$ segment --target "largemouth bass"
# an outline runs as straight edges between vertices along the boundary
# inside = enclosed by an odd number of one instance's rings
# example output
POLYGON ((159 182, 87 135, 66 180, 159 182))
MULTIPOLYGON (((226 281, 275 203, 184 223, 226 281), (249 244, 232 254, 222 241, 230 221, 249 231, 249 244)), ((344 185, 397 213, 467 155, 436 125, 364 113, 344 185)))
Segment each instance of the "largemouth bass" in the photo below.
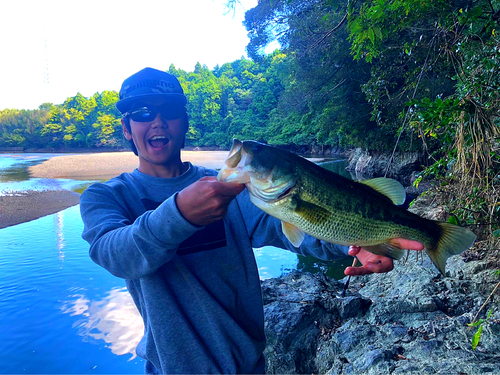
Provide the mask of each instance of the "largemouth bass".
POLYGON ((468 229, 448 223, 443 223, 422 218, 398 206, 404 203, 406 196, 403 186, 395 180, 386 178, 377 178, 356 182, 321 167, 295 154, 253 141, 240 141, 235 139, 223 169, 218 174, 218 180, 244 183, 254 204, 268 214, 281 220, 283 233, 295 247, 300 246, 306 233, 321 240, 342 245, 353 245, 360 246, 373 253, 399 259, 404 255, 404 251, 394 246, 392 241, 397 238, 402 238, 421 242, 437 269, 444 275, 447 258, 465 251, 474 243, 476 236, 468 229))

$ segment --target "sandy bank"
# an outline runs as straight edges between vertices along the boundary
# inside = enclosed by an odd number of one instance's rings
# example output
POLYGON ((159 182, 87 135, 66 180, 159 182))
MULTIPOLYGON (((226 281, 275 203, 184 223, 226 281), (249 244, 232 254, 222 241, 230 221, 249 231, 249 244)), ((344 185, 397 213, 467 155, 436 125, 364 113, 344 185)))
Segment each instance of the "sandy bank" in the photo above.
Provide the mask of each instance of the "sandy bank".
MULTIPOLYGON (((132 172, 138 165, 138 158, 131 152, 112 152, 103 153, 72 155, 63 155, 54 157, 38 165, 29 168, 32 177, 43 178, 63 178, 83 180, 106 180, 125 172, 132 172)), ((79 203, 79 194, 63 190, 56 191, 37 191, 17 192, 13 195, 5 196, 0 196, 0 229, 10 226, 33 220, 51 214, 55 213, 79 203)), ((182 157, 184 161, 189 161, 196 165, 200 165, 217 170, 222 167, 227 156, 228 151, 184 151, 182 157)))
POLYGON ((29 221, 51 214, 55 213, 72 206, 79 204, 79 194, 68 191, 63 190, 59 191, 44 191, 40 192, 36 191, 20 192, 12 196, 0 196, 0 228, 3 228, 29 221))
MULTIPOLYGON (((138 167, 139 162, 137 157, 131 152, 113 152, 109 153, 103 153, 72 155, 67 155, 54 157, 36 166, 30 167, 30 172, 33 177, 48 178, 58 178, 81 179, 88 180, 94 179, 105 180, 118 175, 124 172, 131 172, 138 167)), ((182 161, 189 161, 193 164, 202 166, 213 169, 220 169, 223 165, 229 151, 182 151, 182 161)))
MULTIPOLYGON (((131 172, 138 167, 139 159, 131 152, 110 152, 103 153, 56 156, 38 165, 29 168, 32 177, 53 179, 62 178, 81 180, 107 180, 124 172, 131 172)), ((40 217, 54 213, 79 203, 79 194, 68 191, 46 191, 40 192, 30 191, 20 193, 15 196, 0 196, 0 229, 9 226, 36 219, 40 217)), ((228 155, 228 151, 182 151, 182 161, 189 161, 193 164, 217 170, 222 167, 228 155)), ((309 159, 315 161, 321 159, 309 159)))

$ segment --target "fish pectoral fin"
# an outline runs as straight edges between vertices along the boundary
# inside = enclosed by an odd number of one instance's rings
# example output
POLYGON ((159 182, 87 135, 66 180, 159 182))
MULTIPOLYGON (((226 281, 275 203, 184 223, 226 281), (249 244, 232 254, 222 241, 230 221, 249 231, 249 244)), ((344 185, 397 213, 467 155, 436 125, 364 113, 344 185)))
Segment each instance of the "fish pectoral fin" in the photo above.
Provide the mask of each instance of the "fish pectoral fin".
POLYGON ((298 247, 300 246, 303 241, 305 237, 305 233, 297 227, 292 224, 285 222, 281 221, 282 226, 282 230, 287 239, 291 242, 293 246, 298 247))
POLYGON ((362 246, 362 248, 374 254, 379 255, 385 256, 394 259, 399 260, 405 254, 405 250, 404 250, 389 243, 381 243, 383 244, 379 244, 371 246, 362 246))
POLYGON ((294 201, 295 205, 294 211, 299 215, 309 222, 313 224, 319 225, 329 220, 331 216, 330 212, 324 208, 313 203, 294 197, 294 201))
POLYGON ((381 177, 382 178, 377 178, 360 181, 358 182, 370 187, 388 198, 396 205, 401 205, 405 202, 406 198, 406 193, 403 186, 397 181, 393 179, 381 177))

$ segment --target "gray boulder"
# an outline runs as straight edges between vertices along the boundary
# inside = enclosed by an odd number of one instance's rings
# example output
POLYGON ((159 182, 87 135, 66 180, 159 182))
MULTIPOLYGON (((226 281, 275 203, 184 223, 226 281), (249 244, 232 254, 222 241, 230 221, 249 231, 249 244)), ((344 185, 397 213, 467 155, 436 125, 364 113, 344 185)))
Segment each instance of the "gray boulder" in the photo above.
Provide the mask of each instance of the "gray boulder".
POLYGON ((355 174, 356 179, 361 179, 386 176, 387 170, 387 177, 396 179, 406 185, 410 185, 415 178, 414 171, 422 171, 423 157, 422 153, 396 153, 391 161, 391 154, 372 151, 368 151, 357 148, 350 151, 348 158, 349 163, 346 169, 355 174))

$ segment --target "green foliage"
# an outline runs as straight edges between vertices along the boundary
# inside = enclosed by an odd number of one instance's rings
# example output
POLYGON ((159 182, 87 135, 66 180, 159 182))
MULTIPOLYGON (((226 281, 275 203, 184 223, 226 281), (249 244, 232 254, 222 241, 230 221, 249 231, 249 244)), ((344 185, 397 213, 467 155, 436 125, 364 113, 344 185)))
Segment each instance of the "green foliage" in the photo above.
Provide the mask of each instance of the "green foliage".
POLYGON ((247 48, 250 55, 259 61, 263 59, 262 51, 270 41, 278 40, 287 56, 281 60, 281 73, 277 76, 281 81, 284 89, 278 100, 276 110, 272 112, 268 126, 267 141, 274 144, 283 143, 301 145, 326 145, 338 147, 368 146, 372 148, 387 149, 386 132, 379 132, 374 121, 370 119, 371 106, 367 101, 361 87, 369 78, 370 68, 364 61, 354 61, 350 55, 350 47, 346 25, 347 1, 308 1, 290 0, 285 2, 269 1, 259 1, 257 7, 246 13, 245 24, 249 31, 250 43, 247 48))
POLYGON ((45 122, 47 121, 48 115, 52 107, 50 104, 42 104, 39 109, 30 111, 25 110, 7 109, 0 111, 0 147, 43 147, 43 142, 40 138, 40 132, 45 122))
POLYGON ((400 43, 405 42, 404 47, 404 51, 407 55, 411 54, 411 44, 405 41, 406 38, 401 38, 401 34, 405 35, 412 32, 411 28, 418 28, 419 25, 427 25, 429 17, 436 18, 449 9, 449 2, 444 0, 435 0, 431 1, 425 0, 375 0, 363 2, 361 6, 356 10, 353 6, 349 10, 349 23, 350 39, 352 43, 351 51, 356 59, 364 59, 368 62, 372 62, 374 58, 379 58, 385 51, 384 41, 391 40, 395 37, 400 38, 400 43))
MULTIPOLYGON (((498 148, 499 69, 498 24, 499 1, 368 0, 361 2, 342 0, 262 0, 245 14, 245 25, 251 38, 247 49, 251 59, 244 58, 210 69, 198 62, 191 73, 170 66, 168 71, 178 77, 187 95, 190 126, 187 136, 188 145, 227 148, 234 137, 278 144, 307 146, 360 147, 382 151, 392 150, 395 144, 402 151, 425 149, 433 163, 421 177, 438 176, 455 178, 462 174, 486 177, 489 188, 494 188, 500 159, 498 148), (265 55, 264 51, 272 41, 279 41, 281 49, 265 55)), ((124 145, 118 113, 114 107, 119 95, 112 90, 86 98, 79 94, 56 106, 47 104, 34 111, 3 110, 0 114, 0 146, 43 147, 120 147, 124 145)), ((237 2, 228 1, 229 9, 237 2)), ((486 209, 496 209, 488 202, 486 209)), ((458 220, 465 220, 463 215, 457 215, 458 220)))
POLYGON ((49 147, 60 149, 71 147, 79 148, 84 147, 88 148, 105 146, 110 147, 124 147, 124 142, 121 136, 121 123, 115 105, 119 95, 113 91, 105 91, 101 94, 96 93, 93 97, 87 98, 79 94, 66 100, 62 105, 55 105, 48 103, 42 104, 38 110, 29 111, 8 110, 0 111, 0 147, 12 146, 30 148, 40 148, 49 147))
POLYGON ((477 347, 479 343, 483 329, 483 326, 488 322, 491 317, 493 313, 494 312, 490 309, 487 314, 487 315, 485 319, 480 319, 476 322, 470 323, 467 325, 470 327, 477 327, 477 329, 472 338, 471 343, 472 348, 474 351, 477 347))
POLYGON ((459 182, 460 189, 455 192, 454 198, 449 205, 449 210, 458 217, 462 224, 482 224, 478 231, 480 235, 487 227, 492 235, 500 226, 500 212, 498 198, 500 163, 500 146, 498 142, 500 135, 500 80, 498 76, 500 69, 500 43, 497 37, 492 34, 490 39, 479 43, 473 38, 464 36, 457 48, 461 51, 453 56, 457 63, 457 72, 454 76, 456 91, 445 99, 437 98, 433 100, 426 98, 410 101, 414 117, 411 124, 420 136, 426 149, 434 150, 430 155, 435 160, 425 171, 424 175, 436 178, 445 178, 459 182))
POLYGON ((275 109, 278 98, 282 90, 281 81, 278 75, 279 66, 285 56, 278 51, 267 56, 259 63, 243 58, 233 62, 218 66, 212 71, 200 64, 195 65, 194 73, 186 73, 171 66, 169 72, 177 76, 183 88, 188 99, 188 111, 190 119, 190 127, 187 137, 188 144, 195 146, 221 147, 227 148, 235 137, 265 141, 265 131, 268 125, 271 112, 275 109))

